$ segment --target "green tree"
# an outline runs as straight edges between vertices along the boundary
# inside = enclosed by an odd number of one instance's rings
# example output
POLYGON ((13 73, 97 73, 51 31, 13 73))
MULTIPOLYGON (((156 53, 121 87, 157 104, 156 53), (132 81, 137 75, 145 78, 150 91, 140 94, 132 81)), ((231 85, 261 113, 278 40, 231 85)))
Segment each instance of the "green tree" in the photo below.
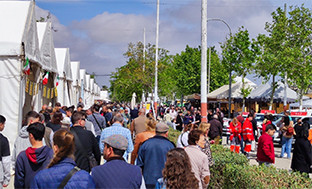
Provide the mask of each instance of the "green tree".
POLYGON ((245 77, 246 77, 248 73, 250 73, 253 68, 253 64, 255 60, 256 56, 256 52, 254 46, 254 45, 249 37, 249 33, 247 29, 244 29, 244 27, 241 27, 237 33, 233 36, 232 35, 227 39, 225 43, 221 45, 222 51, 223 60, 224 65, 227 65, 230 70, 234 71, 237 75, 242 77, 242 86, 241 93, 243 97, 243 109, 244 111, 246 97, 250 94, 251 90, 249 87, 245 88, 245 77))
POLYGON ((294 85, 298 88, 300 106, 301 108, 303 94, 307 92, 309 85, 312 81, 312 67, 311 63, 312 57, 311 55, 312 51, 312 41, 311 37, 312 31, 312 17, 311 10, 302 6, 300 7, 292 7, 291 5, 288 20, 288 26, 287 30, 288 40, 288 46, 290 50, 289 56, 290 58, 288 67, 287 72, 287 76, 290 80, 290 83, 294 85))
MULTIPOLYGON (((183 50, 180 54, 176 54, 173 58, 173 70, 174 80, 176 83, 176 90, 178 95, 187 95, 195 93, 200 93, 201 73, 200 75, 201 65, 201 47, 196 48, 192 48, 187 45, 184 51, 183 50)), ((214 47, 212 47, 211 54, 211 74, 210 72, 211 77, 210 91, 212 91, 218 88, 227 83, 228 77, 226 70, 223 64, 221 64, 220 60, 214 47)))
MULTIPOLYGON (((144 89, 146 95, 152 92, 154 88, 155 74, 155 45, 148 44, 146 47, 145 58, 143 58, 143 45, 140 41, 137 44, 129 43, 127 52, 123 54, 127 59, 126 65, 116 69, 116 72, 112 73, 111 80, 110 79, 111 85, 110 90, 112 94, 112 99, 119 101, 130 101, 132 97, 133 92, 135 92, 137 96, 138 100, 140 100, 144 89)), ((171 93, 170 86, 172 86, 170 79, 164 72, 167 72, 171 65, 170 61, 170 57, 167 50, 163 49, 159 49, 159 60, 158 64, 159 84, 159 88, 160 94, 165 95, 169 92, 171 93), (167 85, 163 85, 163 81, 167 81, 167 85), (163 78, 166 77, 166 79, 163 78)))

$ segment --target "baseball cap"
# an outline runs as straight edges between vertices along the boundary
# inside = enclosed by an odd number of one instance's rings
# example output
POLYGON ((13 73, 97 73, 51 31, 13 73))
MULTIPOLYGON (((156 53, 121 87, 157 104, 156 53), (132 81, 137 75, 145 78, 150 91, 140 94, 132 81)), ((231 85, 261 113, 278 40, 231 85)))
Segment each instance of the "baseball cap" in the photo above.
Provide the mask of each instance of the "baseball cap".
POLYGON ((126 138, 124 136, 120 135, 112 135, 106 138, 101 142, 103 142, 114 148, 121 150, 126 150, 128 146, 128 142, 126 138))
POLYGON ((162 122, 160 122, 156 124, 156 132, 167 132, 169 130, 169 126, 166 124, 162 122))

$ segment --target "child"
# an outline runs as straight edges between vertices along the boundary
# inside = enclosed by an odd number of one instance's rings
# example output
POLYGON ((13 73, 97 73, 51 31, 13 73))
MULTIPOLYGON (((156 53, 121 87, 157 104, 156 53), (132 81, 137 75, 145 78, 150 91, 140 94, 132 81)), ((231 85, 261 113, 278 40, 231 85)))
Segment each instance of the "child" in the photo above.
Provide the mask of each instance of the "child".
POLYGON ((259 164, 260 165, 265 164, 266 166, 270 166, 270 165, 275 163, 275 155, 273 141, 272 137, 274 134, 276 130, 276 128, 274 125, 270 124, 266 126, 266 128, 265 133, 262 134, 259 139, 258 143, 257 156, 257 160, 259 164))

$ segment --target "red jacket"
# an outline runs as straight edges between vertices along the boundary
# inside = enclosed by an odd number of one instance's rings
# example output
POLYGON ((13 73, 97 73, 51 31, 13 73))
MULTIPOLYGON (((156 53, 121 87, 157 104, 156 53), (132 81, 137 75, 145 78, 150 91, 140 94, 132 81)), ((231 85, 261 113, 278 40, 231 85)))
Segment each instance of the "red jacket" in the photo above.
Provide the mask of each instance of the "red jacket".
POLYGON ((230 123, 230 129, 229 127, 231 135, 230 136, 230 141, 232 141, 233 137, 237 137, 238 135, 240 141, 241 139, 241 134, 240 136, 241 130, 241 124, 239 121, 238 123, 235 127, 233 124, 233 122, 230 123))
POLYGON ((263 122, 262 127, 262 134, 266 132, 265 129, 266 131, 266 126, 270 124, 271 124, 273 123, 269 120, 266 120, 268 121, 264 124, 263 122))
POLYGON ((254 140, 253 129, 253 127, 251 122, 247 117, 245 121, 244 121, 242 133, 243 134, 243 138, 244 140, 248 140, 250 141, 254 140))
POLYGON ((275 155, 273 142, 272 137, 265 132, 260 137, 258 143, 257 156, 257 160, 260 161, 264 162, 275 163, 275 155))

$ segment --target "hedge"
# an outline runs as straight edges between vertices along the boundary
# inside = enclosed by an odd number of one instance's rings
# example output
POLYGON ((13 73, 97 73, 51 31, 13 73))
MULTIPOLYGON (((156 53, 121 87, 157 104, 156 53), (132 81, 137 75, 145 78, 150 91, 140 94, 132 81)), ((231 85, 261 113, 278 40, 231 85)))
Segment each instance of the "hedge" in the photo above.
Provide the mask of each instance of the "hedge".
POLYGON ((277 169, 273 166, 269 167, 264 166, 249 165, 247 158, 244 155, 233 153, 228 149, 220 145, 212 145, 212 152, 215 163, 210 169, 211 173, 211 179, 208 188, 239 188, 243 189, 252 188, 312 188, 312 181, 307 175, 303 175, 297 172, 288 173, 288 170, 277 169))

